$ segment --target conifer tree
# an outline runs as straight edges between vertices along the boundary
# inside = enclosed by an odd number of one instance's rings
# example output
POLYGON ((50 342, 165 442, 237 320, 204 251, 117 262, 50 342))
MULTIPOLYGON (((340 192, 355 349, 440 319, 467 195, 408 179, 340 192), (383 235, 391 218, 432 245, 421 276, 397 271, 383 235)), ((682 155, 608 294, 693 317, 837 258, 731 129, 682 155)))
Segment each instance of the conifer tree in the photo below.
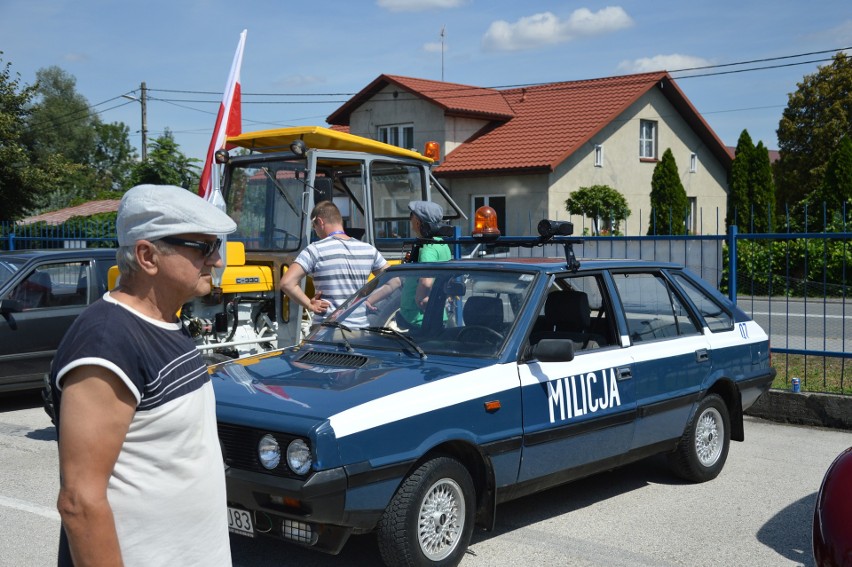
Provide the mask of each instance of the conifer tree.
POLYGON ((655 167, 652 177, 650 200, 652 208, 652 217, 649 225, 648 234, 669 234, 678 235, 686 233, 685 221, 688 213, 688 199, 679 175, 675 159, 670 149, 666 149, 661 160, 655 167))
POLYGON ((736 224, 742 231, 747 231, 750 224, 750 175, 752 155, 756 149, 747 130, 742 130, 736 148, 729 179, 729 192, 726 222, 726 227, 736 224))
POLYGON ((761 140, 751 154, 750 173, 751 189, 752 231, 764 233, 773 231, 775 202, 775 186, 768 151, 761 140))

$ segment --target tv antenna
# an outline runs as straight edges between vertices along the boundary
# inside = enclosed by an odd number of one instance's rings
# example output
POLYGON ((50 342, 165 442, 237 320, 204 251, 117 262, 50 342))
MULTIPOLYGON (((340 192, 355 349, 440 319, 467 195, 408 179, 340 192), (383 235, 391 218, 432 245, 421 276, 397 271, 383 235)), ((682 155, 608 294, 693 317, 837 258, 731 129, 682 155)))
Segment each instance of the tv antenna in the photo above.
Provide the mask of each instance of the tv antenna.
POLYGON ((445 30, 446 26, 443 24, 440 32, 441 42, 441 81, 444 82, 444 46, 445 30))

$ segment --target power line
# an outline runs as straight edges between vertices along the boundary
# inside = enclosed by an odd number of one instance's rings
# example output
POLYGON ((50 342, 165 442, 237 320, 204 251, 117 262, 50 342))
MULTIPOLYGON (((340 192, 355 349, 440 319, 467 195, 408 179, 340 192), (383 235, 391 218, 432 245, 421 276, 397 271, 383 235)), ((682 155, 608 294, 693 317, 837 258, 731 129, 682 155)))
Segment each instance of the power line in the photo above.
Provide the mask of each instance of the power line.
MULTIPOLYGON (((457 99, 496 96, 501 91, 521 88, 548 87, 554 90, 560 90, 585 87, 585 83, 603 78, 611 79, 612 77, 595 78, 556 82, 543 82, 500 85, 482 87, 454 84, 432 89, 425 89, 420 92, 432 96, 444 95, 457 99)), ((86 108, 30 125, 36 131, 65 125, 131 104, 133 100, 105 108, 96 108, 138 91, 134 89, 127 92, 91 105, 86 108)), ((775 57, 671 70, 668 74, 714 69, 718 69, 800 58, 809 56, 850 50, 852 47, 837 48, 775 57)), ((678 80, 756 71, 826 62, 833 58, 823 58, 779 64, 697 74, 689 74, 673 78, 678 80)), ((155 97, 148 95, 148 101, 162 102, 188 110, 212 115, 216 113, 184 105, 188 104, 220 104, 220 99, 211 100, 195 98, 177 98, 155 97)), ((352 92, 309 93, 259 93, 241 92, 242 97, 266 97, 279 98, 302 97, 352 97, 358 93, 352 92)), ((345 104, 350 99, 310 100, 248 100, 242 99, 243 105, 345 104)), ((219 97, 221 92, 173 89, 157 89, 147 88, 148 93, 152 92, 195 95, 211 95, 219 97)), ((647 73, 632 75, 625 75, 621 78, 626 81, 637 80, 647 73)), ((395 98, 388 94, 388 100, 407 100, 406 95, 399 95, 395 98)), ((380 92, 372 100, 381 102, 384 98, 380 92)), ((417 95, 409 94, 410 99, 417 99, 417 95)), ((260 124, 267 122, 250 121, 260 124)))
MULTIPOLYGON (((685 68, 668 71, 670 73, 680 73, 708 69, 715 69, 799 58, 809 56, 851 50, 852 46, 839 48, 815 51, 789 55, 727 63, 685 68)), ((447 86, 440 89, 427 90, 430 94, 478 89, 482 90, 486 89, 497 90, 550 85, 555 81, 488 86, 485 87, 460 85, 447 86)), ((312 97, 355 96, 357 92, 307 93, 259 93, 241 92, 242 97, 312 97)), ((744 72, 761 70, 830 61, 830 58, 791 63, 782 65, 757 67, 739 70, 733 72, 744 72)), ((148 89, 152 91, 179 94, 221 95, 221 92, 211 91, 183 90, 175 89, 148 89)), ((181 102, 212 103, 220 102, 217 100, 169 99, 159 99, 181 102)), ((274 100, 255 102, 242 100, 247 104, 275 104, 274 100)), ((577 82, 595 80, 594 78, 557 82, 577 82)), ((708 76, 713 74, 691 75, 689 77, 708 76)), ((320 102, 337 103, 342 101, 333 100, 320 102)), ((309 102, 303 101, 297 101, 293 103, 305 104, 309 102)))

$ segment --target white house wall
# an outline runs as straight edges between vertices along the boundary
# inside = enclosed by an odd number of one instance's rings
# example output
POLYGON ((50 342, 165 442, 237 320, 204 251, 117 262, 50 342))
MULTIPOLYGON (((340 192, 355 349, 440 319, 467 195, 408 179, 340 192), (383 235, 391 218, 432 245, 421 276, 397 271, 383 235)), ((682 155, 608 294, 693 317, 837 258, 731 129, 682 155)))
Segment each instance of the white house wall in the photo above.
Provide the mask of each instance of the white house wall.
POLYGON ((639 145, 640 119, 657 121, 657 155, 659 159, 668 147, 672 150, 687 197, 696 197, 698 230, 704 234, 717 234, 717 210, 720 225, 718 229, 723 231, 727 194, 726 170, 661 93, 657 89, 650 91, 556 168, 553 175, 548 208, 553 218, 572 220, 577 228, 591 225, 590 220, 579 217, 570 218, 564 204, 570 193, 582 187, 597 185, 608 185, 623 194, 632 213, 621 229, 625 234, 643 234, 647 231, 651 213, 650 196, 652 175, 657 162, 639 160, 639 145), (595 167, 595 147, 598 143, 603 146, 603 167, 595 167), (691 153, 697 154, 697 172, 689 172, 691 153))
POLYGON ((470 217, 467 226, 462 226, 462 233, 467 235, 472 228, 473 215, 472 198, 480 196, 506 196, 506 234, 513 236, 537 235, 536 227, 541 218, 547 218, 549 203, 548 188, 549 176, 545 174, 510 176, 493 176, 466 178, 441 179, 441 184, 449 190, 454 200, 470 217))
POLYGON ((414 128, 414 148, 406 148, 422 152, 427 141, 436 140, 442 142, 445 138, 445 117, 442 109, 394 85, 389 85, 353 111, 350 117, 350 132, 361 136, 377 139, 379 126, 412 124, 414 128))

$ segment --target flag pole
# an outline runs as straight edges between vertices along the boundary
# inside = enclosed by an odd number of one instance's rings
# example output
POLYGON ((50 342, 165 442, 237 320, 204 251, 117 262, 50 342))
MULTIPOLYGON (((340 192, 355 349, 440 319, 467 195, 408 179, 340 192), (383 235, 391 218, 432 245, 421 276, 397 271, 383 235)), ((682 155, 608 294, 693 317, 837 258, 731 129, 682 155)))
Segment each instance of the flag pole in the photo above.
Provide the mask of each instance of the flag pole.
MULTIPOLYGON (((198 194, 227 213, 226 206, 220 187, 220 170, 214 160, 215 151, 226 147, 225 141, 227 136, 239 135, 241 131, 241 96, 240 73, 247 31, 243 29, 241 33, 217 116, 216 121, 199 182, 198 194)), ((226 265, 226 240, 223 235, 223 243, 220 252, 223 264, 226 265)), ((221 272, 214 270, 213 275, 214 286, 219 286, 221 282, 221 272)))

